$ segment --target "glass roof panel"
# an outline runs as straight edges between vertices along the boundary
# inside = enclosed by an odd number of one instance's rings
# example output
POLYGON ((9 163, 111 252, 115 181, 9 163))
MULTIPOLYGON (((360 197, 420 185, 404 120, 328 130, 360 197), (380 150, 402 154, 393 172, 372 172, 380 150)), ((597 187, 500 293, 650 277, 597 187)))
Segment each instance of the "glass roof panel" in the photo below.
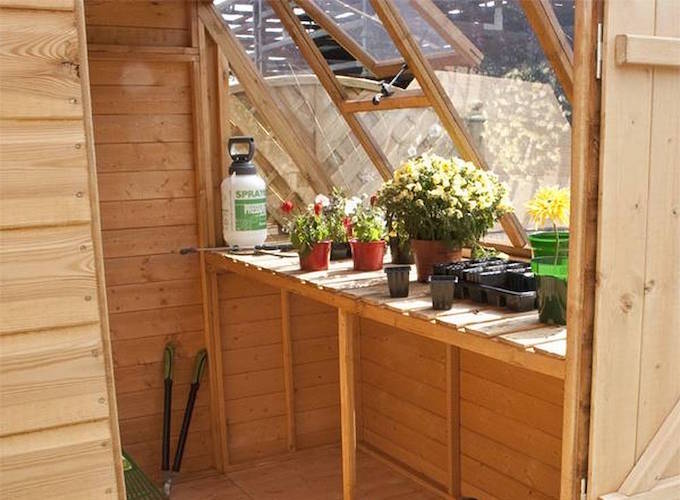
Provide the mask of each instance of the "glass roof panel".
POLYGON ((574 33, 574 0, 550 0, 551 3, 556 16, 564 32, 573 49, 574 33))
POLYGON ((570 106, 517 0, 434 0, 439 9, 447 15, 483 53, 484 57, 477 74, 448 71, 437 71, 437 76, 450 97, 457 111, 464 119, 490 169, 509 185, 510 199, 520 220, 525 227, 533 229, 526 213, 526 204, 538 187, 551 185, 568 186, 570 181, 571 134, 570 121, 570 106))
POLYGON ((341 28, 376 60, 382 60, 400 58, 400 53, 392 41, 372 7, 369 0, 314 0, 316 4, 328 14, 341 28))
MULTIPOLYGON (((274 13, 266 0, 214 0, 213 3, 222 17, 224 24, 235 34, 264 76, 286 75, 294 73, 312 73, 312 72, 275 13, 274 13)), ((337 74, 362 75, 369 73, 322 30, 296 5, 294 11, 328 61, 331 67, 337 74)))

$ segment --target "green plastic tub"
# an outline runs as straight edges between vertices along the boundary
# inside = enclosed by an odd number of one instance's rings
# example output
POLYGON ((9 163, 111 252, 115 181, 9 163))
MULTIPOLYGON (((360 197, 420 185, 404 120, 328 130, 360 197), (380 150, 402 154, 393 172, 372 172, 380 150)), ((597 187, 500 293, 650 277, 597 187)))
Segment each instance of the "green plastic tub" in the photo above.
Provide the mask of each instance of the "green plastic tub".
MULTIPOLYGON (((529 239, 533 254, 534 257, 541 257, 554 256, 556 252, 557 244, 555 232, 549 231, 551 232, 540 232, 529 235, 529 239)), ((569 231, 558 231, 559 237, 559 256, 568 255, 569 235, 569 231)))
POLYGON ((562 325, 566 325, 567 291, 568 261, 568 257, 560 257, 556 260, 554 256, 533 258, 531 264, 532 270, 536 276, 539 319, 542 323, 562 325))

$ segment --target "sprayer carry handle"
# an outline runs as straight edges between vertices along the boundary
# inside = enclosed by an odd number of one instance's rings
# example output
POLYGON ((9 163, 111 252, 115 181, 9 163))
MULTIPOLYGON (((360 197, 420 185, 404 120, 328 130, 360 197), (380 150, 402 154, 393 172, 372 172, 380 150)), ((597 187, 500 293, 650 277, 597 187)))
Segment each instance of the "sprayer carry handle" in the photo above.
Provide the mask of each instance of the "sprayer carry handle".
POLYGON ((255 150, 254 141, 254 137, 244 136, 236 136, 229 139, 228 144, 228 152, 234 162, 250 162, 254 155, 255 150), (238 154, 232 151, 233 146, 239 144, 248 144, 248 150, 247 154, 238 154))

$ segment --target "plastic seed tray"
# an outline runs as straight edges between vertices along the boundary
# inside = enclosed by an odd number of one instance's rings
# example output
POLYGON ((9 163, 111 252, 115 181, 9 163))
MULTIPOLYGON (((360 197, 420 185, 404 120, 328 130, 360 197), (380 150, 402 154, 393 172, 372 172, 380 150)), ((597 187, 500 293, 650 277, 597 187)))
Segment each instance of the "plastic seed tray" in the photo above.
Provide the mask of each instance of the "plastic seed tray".
POLYGON ((434 265, 434 275, 453 275, 457 277, 457 282, 454 293, 455 298, 462 299, 469 299, 476 302, 485 303, 498 307, 505 307, 518 312, 533 310, 536 306, 536 281, 529 264, 521 262, 510 261, 495 258, 481 261, 474 260, 434 265))

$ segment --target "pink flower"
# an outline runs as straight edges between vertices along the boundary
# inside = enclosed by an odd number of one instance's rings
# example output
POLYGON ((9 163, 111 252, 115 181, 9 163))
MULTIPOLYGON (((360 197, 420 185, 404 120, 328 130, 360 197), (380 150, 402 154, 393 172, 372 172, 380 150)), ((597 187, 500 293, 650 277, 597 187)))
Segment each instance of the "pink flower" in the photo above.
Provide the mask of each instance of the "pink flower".
POLYGON ((317 216, 321 215, 323 208, 323 207, 322 203, 315 203, 314 206, 314 212, 317 216))
POLYGON ((289 214, 292 212, 293 208, 294 207, 292 202, 290 201, 287 201, 283 202, 280 208, 284 213, 289 214))

